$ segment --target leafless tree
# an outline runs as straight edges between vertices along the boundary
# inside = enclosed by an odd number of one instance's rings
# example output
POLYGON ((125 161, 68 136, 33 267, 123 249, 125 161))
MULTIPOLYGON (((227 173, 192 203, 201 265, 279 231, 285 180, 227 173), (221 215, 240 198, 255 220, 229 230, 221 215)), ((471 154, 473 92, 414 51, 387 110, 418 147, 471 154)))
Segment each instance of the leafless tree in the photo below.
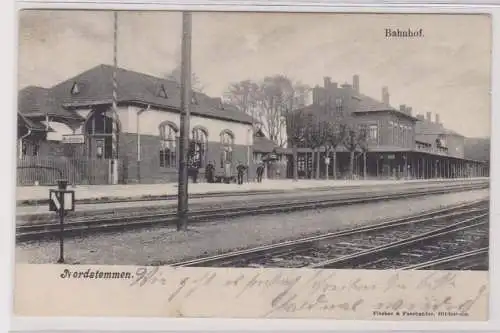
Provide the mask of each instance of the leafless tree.
POLYGON ((365 181, 367 177, 367 163, 368 141, 368 130, 366 126, 360 126, 358 131, 357 142, 358 140, 358 145, 361 151, 361 153, 363 157, 363 177, 365 181))
POLYGON ((297 150, 298 146, 304 144, 305 140, 306 133, 305 129, 304 110, 295 110, 289 112, 285 115, 286 121, 286 126, 288 142, 292 147, 293 161, 293 177, 294 181, 298 181, 298 155, 297 150))
MULTIPOLYGON (((346 135, 346 125, 342 121, 338 120, 334 120, 326 123, 328 128, 325 146, 326 154, 327 158, 329 158, 331 152, 333 154, 332 159, 333 179, 337 179, 337 150, 339 146, 343 143, 346 135)), ((326 175, 328 180, 328 169, 326 175)))
POLYGON ((257 111, 257 106, 258 104, 257 99, 259 95, 260 86, 256 82, 249 80, 244 80, 239 82, 230 84, 229 88, 224 97, 226 102, 235 106, 238 110, 251 116, 254 122, 254 127, 256 127, 260 121, 259 120, 259 115, 257 111))
MULTIPOLYGON (((200 78, 198 77, 196 73, 192 73, 191 82, 192 90, 196 92, 202 93, 204 91, 204 87, 201 82, 200 78)), ((170 73, 166 75, 165 76, 166 79, 174 81, 180 84, 181 80, 181 67, 177 65, 170 73)))
POLYGON ((354 169, 355 153, 359 152, 363 155, 365 163, 365 179, 366 177, 366 153, 368 149, 368 132, 366 126, 363 125, 351 120, 346 125, 345 135, 343 143, 346 148, 350 153, 350 177, 353 178, 354 174, 354 169))
POLYGON ((330 129, 330 124, 329 119, 321 115, 315 114, 315 115, 309 113, 306 117, 305 132, 305 141, 307 146, 313 150, 313 159, 316 163, 315 178, 319 180, 320 172, 320 147, 326 147, 330 129))
POLYGON ((255 118, 257 123, 266 135, 279 146, 283 147, 287 141, 286 135, 287 129, 286 120, 289 113, 305 105, 305 100, 309 91, 309 87, 299 82, 294 82, 289 78, 283 75, 269 76, 258 82, 246 80, 231 84, 226 95, 226 100, 237 107, 237 108, 255 118))

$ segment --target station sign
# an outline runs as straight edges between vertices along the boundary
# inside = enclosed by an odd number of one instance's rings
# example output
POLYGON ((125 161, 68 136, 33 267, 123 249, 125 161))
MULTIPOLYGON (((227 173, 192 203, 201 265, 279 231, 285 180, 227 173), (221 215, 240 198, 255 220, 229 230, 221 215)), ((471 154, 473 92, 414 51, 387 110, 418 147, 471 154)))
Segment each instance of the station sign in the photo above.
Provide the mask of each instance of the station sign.
POLYGON ((85 136, 82 134, 72 134, 70 135, 63 135, 62 138, 62 143, 69 144, 83 144, 85 141, 85 136))
POLYGON ((74 211, 75 207, 74 203, 75 201, 74 191, 60 190, 49 190, 49 211, 59 212, 62 208, 63 211, 74 211))

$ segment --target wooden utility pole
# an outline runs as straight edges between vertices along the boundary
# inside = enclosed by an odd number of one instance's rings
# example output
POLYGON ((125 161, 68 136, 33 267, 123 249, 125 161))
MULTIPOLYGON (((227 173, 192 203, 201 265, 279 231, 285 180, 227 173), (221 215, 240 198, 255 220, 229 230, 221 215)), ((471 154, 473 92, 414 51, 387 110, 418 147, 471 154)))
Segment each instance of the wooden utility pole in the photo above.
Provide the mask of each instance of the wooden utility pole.
POLYGON ((188 215, 188 168, 187 164, 189 144, 190 114, 190 108, 192 96, 191 79, 191 37, 192 25, 190 12, 183 12, 182 52, 181 69, 181 113, 180 117, 179 164, 178 187, 178 208, 177 213, 178 217, 177 226, 178 231, 187 229, 188 215))
POLYGON ((118 52, 117 48, 118 40, 118 12, 114 10, 113 15, 113 56, 112 91, 112 108, 111 112, 112 122, 112 148, 110 164, 110 184, 117 184, 118 182, 118 113, 118 99, 117 95, 118 91, 117 74, 118 69, 117 65, 117 60, 118 52))

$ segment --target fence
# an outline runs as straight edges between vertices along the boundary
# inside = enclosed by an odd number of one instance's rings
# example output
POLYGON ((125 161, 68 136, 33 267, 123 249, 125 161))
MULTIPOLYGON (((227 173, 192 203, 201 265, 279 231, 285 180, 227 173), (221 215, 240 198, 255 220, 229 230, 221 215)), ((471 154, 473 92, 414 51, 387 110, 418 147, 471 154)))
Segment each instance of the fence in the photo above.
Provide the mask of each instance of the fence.
MULTIPOLYGON (((35 157, 26 157, 17 161, 17 186, 42 185, 55 185, 57 180, 61 178, 67 179, 70 184, 110 184, 109 160, 101 159, 70 159, 62 157, 47 158, 35 157)), ((123 163, 119 161, 118 169, 123 171, 123 163)))

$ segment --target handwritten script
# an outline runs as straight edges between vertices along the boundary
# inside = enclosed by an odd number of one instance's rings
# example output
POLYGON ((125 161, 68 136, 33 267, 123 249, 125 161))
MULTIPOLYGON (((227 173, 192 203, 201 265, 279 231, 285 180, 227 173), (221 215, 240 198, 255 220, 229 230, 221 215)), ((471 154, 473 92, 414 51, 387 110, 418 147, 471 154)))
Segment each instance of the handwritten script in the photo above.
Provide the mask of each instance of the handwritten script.
POLYGON ((215 303, 231 304, 235 307, 248 307, 252 304, 258 304, 256 316, 266 317, 296 314, 316 314, 323 317, 325 313, 341 317, 347 314, 351 316, 362 313, 386 314, 390 315, 427 313, 456 313, 464 315, 475 309, 479 304, 483 304, 488 295, 486 284, 469 285, 467 289, 457 287, 462 281, 462 273, 449 271, 419 272, 412 271, 400 272, 395 271, 377 272, 377 279, 366 271, 359 271, 303 270, 202 269, 192 269, 149 267, 139 267, 133 277, 130 287, 141 288, 161 287, 158 291, 164 290, 166 302, 200 302, 214 296, 217 290, 217 299, 206 303, 213 307, 215 303))

